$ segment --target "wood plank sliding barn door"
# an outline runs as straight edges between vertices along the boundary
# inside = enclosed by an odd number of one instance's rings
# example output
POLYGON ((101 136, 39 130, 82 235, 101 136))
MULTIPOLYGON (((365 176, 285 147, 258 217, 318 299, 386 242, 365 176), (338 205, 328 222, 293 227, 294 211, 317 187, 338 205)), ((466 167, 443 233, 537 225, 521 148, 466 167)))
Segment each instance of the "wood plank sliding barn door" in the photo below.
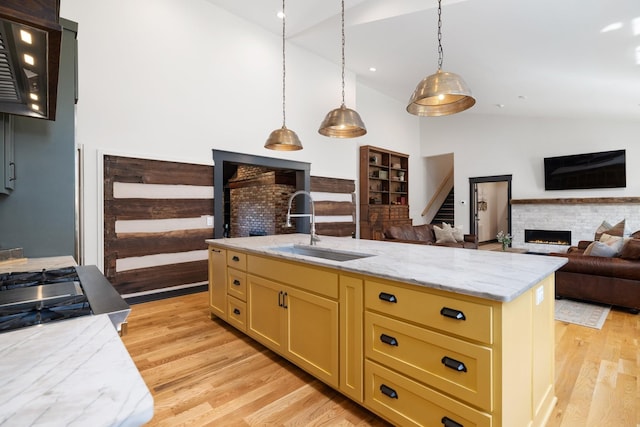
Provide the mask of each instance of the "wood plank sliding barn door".
POLYGON ((205 240, 213 237, 213 166, 113 156, 105 155, 104 163, 104 273, 120 294, 126 295, 151 293, 206 283, 207 277, 207 256, 205 240))

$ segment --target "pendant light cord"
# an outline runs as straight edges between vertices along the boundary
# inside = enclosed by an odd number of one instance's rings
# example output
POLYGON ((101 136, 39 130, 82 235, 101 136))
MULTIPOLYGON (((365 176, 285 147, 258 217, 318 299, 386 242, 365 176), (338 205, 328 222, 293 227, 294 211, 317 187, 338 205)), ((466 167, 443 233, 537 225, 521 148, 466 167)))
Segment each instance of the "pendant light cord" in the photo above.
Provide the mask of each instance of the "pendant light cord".
POLYGON ((342 7, 341 18, 342 28, 341 26, 342 32, 342 42, 341 46, 342 50, 341 49, 342 61, 342 72, 341 76, 342 82, 342 107, 346 106, 345 105, 345 11, 344 0, 342 0, 342 7))
POLYGON ((441 26, 442 28, 441 9, 441 0, 438 0, 438 26, 437 30, 438 30, 437 34, 438 44, 438 70, 440 71, 442 68, 443 58, 442 35, 441 26))
POLYGON ((283 16, 282 21, 282 70, 283 68, 282 77, 282 102, 283 124, 282 128, 286 128, 286 107, 285 109, 286 101, 286 68, 285 39, 286 23, 285 4, 285 0, 282 0, 282 12, 283 16))

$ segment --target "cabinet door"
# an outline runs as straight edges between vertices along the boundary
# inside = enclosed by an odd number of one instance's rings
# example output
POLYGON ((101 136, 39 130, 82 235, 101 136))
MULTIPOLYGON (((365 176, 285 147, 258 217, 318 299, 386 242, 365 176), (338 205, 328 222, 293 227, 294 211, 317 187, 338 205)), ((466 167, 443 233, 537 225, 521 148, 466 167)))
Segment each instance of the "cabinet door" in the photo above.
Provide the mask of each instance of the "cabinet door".
POLYGON ((257 276, 247 275, 247 302, 248 306, 247 315, 247 332, 250 336, 271 349, 283 355, 286 347, 283 343, 284 341, 284 293, 283 286, 279 284, 257 276))
POLYGON ((212 314, 222 319, 226 320, 227 296, 226 263, 226 250, 209 247, 209 294, 210 310, 212 314))
POLYGON ((287 343, 287 354, 290 360, 331 386, 338 387, 339 382, 338 355, 338 302, 294 288, 285 288, 285 304, 287 343))

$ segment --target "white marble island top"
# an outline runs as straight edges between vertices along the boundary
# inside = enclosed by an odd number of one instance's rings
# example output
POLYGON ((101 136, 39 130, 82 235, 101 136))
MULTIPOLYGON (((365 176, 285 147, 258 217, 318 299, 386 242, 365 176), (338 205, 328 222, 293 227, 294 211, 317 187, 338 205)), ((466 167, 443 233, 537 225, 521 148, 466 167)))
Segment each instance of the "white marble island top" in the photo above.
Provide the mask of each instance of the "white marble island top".
POLYGON ((282 235, 216 239, 209 239, 206 243, 215 244, 223 248, 242 250, 252 254, 266 255, 378 277, 504 302, 509 302, 528 290, 541 280, 554 272, 568 261, 564 257, 452 248, 426 245, 323 236, 316 247, 336 250, 370 254, 374 256, 346 261, 336 261, 284 252, 273 249, 278 247, 296 245, 309 245, 309 235, 303 234, 282 235))
POLYGON ((108 316, 104 315, 84 316, 42 325, 28 327, 0 334, 0 426, 139 426, 149 421, 153 415, 153 399, 149 391, 108 316))

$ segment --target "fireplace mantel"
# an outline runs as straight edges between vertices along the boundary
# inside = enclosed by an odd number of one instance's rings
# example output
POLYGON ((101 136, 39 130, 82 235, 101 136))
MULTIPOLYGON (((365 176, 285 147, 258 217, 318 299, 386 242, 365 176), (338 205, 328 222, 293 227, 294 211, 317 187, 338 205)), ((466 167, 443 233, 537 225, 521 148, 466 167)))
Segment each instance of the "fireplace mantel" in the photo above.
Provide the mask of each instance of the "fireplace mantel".
POLYGON ((572 198, 526 199, 511 199, 511 205, 543 204, 552 205, 590 204, 640 204, 640 197, 605 197, 601 198, 572 198))

